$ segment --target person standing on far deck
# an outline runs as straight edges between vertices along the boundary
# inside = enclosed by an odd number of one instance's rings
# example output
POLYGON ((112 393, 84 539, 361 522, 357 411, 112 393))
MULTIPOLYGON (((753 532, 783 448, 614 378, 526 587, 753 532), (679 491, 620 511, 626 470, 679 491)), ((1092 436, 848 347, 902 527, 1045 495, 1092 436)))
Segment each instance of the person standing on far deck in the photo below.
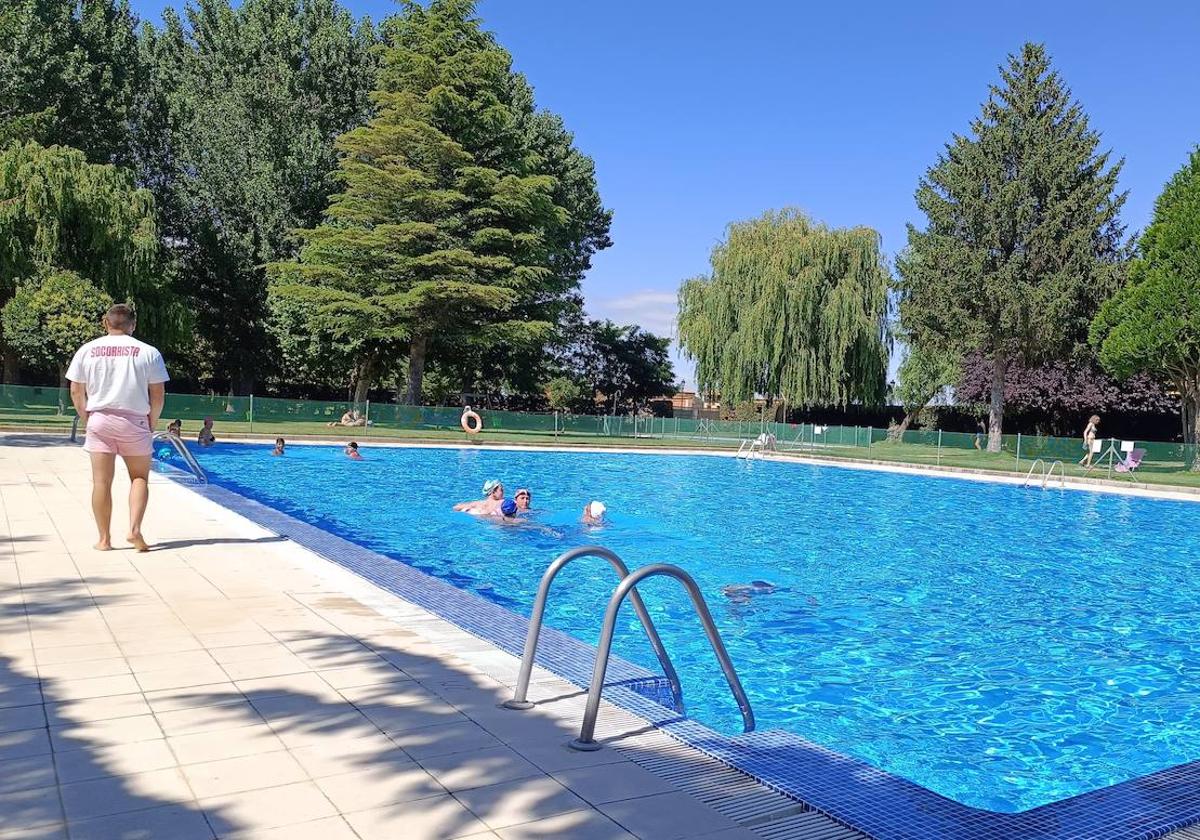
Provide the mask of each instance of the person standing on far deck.
POLYGON ((122 457, 131 482, 129 498, 130 522, 127 541, 139 551, 150 550, 140 530, 148 501, 148 477, 151 461, 153 432, 164 405, 166 383, 169 379, 161 354, 157 349, 132 337, 137 324, 133 307, 118 303, 109 309, 102 321, 106 335, 85 344, 77 351, 67 371, 72 400, 78 416, 86 420, 85 450, 89 453, 93 476, 92 507, 99 535, 95 548, 102 551, 111 550, 112 485, 117 454, 122 457))

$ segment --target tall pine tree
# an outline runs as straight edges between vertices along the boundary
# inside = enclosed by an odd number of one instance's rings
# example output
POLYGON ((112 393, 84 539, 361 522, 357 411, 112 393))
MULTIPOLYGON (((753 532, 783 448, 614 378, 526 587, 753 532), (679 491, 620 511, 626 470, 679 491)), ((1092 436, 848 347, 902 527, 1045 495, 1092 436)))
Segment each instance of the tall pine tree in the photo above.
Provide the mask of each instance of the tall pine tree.
POLYGON ((518 345, 543 341, 554 325, 524 304, 575 286, 578 279, 550 267, 555 238, 571 216, 554 200, 558 181, 531 147, 517 118, 510 56, 479 25, 469 0, 434 0, 427 8, 408 1, 403 15, 387 22, 388 43, 373 99, 379 114, 368 124, 339 138, 341 192, 332 197, 325 224, 302 232, 300 260, 272 265, 274 297, 310 304, 314 329, 338 330, 358 343, 357 377, 362 391, 399 352, 408 354, 408 372, 403 402, 419 403, 424 368, 432 343, 518 345))
POLYGON ((1110 165, 1110 153, 1098 151, 1100 138, 1050 62, 1042 45, 1026 44, 1018 56, 1010 56, 968 136, 955 136, 918 186, 916 202, 928 220, 924 230, 908 225, 908 248, 897 261, 900 318, 906 329, 930 344, 928 350, 960 358, 972 350, 986 355, 993 365, 989 419, 989 451, 1000 451, 1003 425, 1005 373, 1010 360, 1037 361, 1069 350, 1072 343, 1082 341, 1097 307, 1119 286, 1125 247, 1118 215, 1126 195, 1115 192, 1121 161, 1110 165))

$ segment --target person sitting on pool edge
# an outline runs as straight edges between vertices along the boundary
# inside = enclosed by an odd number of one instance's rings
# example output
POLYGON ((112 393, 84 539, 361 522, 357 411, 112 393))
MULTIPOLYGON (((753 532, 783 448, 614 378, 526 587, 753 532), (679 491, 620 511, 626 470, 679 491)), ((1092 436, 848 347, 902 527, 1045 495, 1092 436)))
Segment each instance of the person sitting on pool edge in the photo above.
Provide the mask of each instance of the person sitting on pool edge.
POLYGON ((604 524, 604 519, 606 512, 606 506, 600 501, 593 500, 584 506, 581 522, 586 525, 596 526, 604 524))
POLYGON ((504 486, 499 480, 491 479, 485 481, 482 488, 483 496, 481 500, 462 502, 454 505, 453 510, 474 515, 497 515, 500 511, 500 506, 505 499, 504 486))
POLYGON ((213 421, 211 417, 206 417, 203 422, 203 426, 198 435, 197 441, 199 445, 206 447, 215 444, 216 440, 213 430, 213 421))
POLYGON ((281 437, 276 438, 274 449, 271 454, 274 456, 280 456, 285 454, 285 440, 281 437))
POLYGON ((358 445, 356 441, 350 441, 344 449, 344 454, 352 460, 363 460, 363 458, 359 451, 358 445))
POLYGON ((182 419, 176 419, 167 426, 167 434, 175 438, 181 438, 182 428, 182 419))

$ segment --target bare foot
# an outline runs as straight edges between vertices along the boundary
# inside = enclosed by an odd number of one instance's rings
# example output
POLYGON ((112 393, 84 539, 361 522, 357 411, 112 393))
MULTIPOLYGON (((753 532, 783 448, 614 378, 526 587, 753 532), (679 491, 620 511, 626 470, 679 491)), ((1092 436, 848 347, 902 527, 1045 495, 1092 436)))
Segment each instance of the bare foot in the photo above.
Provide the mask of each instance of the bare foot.
POLYGON ((135 549, 139 552, 148 552, 150 547, 140 533, 138 534, 131 534, 127 536, 127 542, 134 546, 135 549))
POLYGON ((112 550, 111 541, 108 539, 102 539, 94 545, 94 549, 100 551, 108 551, 112 550))

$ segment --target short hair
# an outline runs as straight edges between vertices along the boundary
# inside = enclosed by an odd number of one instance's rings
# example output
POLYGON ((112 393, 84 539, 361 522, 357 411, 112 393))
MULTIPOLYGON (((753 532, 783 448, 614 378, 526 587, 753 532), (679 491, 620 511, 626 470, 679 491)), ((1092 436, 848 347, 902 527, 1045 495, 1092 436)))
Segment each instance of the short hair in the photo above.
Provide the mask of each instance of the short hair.
POLYGON ((127 330, 136 324, 136 314, 133 307, 129 304, 119 303, 112 306, 108 309, 104 317, 109 327, 113 329, 122 330, 127 330))

